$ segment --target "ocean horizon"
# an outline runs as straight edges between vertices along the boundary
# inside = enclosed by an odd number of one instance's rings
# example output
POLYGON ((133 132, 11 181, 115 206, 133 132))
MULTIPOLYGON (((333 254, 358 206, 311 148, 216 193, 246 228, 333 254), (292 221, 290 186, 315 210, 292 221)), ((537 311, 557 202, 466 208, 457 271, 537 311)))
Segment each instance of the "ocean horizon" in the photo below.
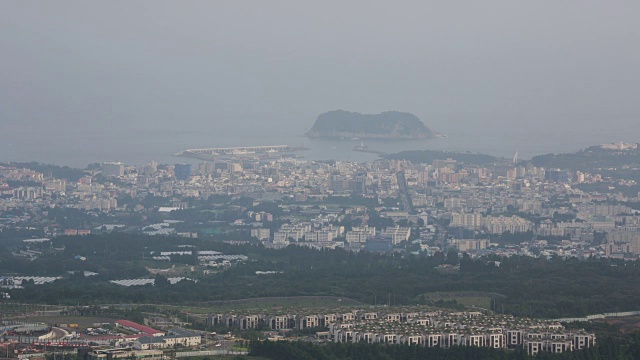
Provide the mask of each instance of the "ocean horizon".
POLYGON ((186 162, 195 163, 202 161, 172 155, 185 149, 202 148, 268 145, 304 146, 309 149, 296 154, 307 160, 372 161, 380 158, 376 154, 353 151, 353 148, 363 143, 371 150, 387 153, 394 153, 410 150, 434 150, 481 153, 501 157, 511 158, 517 152, 520 159, 528 159, 539 154, 574 152, 593 145, 619 141, 638 142, 634 139, 622 138, 611 133, 588 133, 581 136, 569 136, 559 133, 550 133, 545 136, 538 134, 509 134, 502 132, 479 134, 472 131, 442 132, 448 137, 422 140, 404 140, 400 141, 359 139, 347 140, 311 139, 301 135, 302 131, 274 129, 270 131, 217 131, 139 129, 133 130, 94 131, 87 133, 64 131, 41 133, 30 131, 0 133, 0 161, 27 162, 31 161, 82 168, 92 163, 118 161, 132 165, 140 165, 153 161, 163 164, 169 164, 186 162))

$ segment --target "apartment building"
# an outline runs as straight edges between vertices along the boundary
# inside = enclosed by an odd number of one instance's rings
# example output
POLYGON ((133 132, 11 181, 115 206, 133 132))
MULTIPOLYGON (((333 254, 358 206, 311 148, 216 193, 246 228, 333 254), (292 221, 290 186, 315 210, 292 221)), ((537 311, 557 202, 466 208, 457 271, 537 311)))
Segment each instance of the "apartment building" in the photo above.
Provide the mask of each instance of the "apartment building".
POLYGON ((251 229, 251 236, 256 238, 261 241, 265 241, 270 239, 271 235, 271 230, 267 228, 253 228, 255 229, 251 229))
POLYGON ((366 226, 362 227, 353 227, 351 231, 347 232, 346 237, 346 241, 349 243, 366 243, 367 239, 376 235, 376 227, 371 227, 366 226))
POLYGON ((488 247, 489 243, 489 239, 451 239, 447 242, 449 246, 454 247, 457 251, 462 252, 477 251, 482 250, 488 247))
POLYGON ((408 241, 410 237, 411 233, 411 228, 407 227, 393 226, 395 227, 389 227, 385 230, 381 231, 380 236, 385 237, 390 237, 394 245, 399 243, 403 241, 408 241))
POLYGON ((612 231, 607 234, 607 242, 605 245, 605 256, 610 257, 615 257, 636 256, 640 255, 640 231, 636 231, 616 230, 617 231, 612 231))

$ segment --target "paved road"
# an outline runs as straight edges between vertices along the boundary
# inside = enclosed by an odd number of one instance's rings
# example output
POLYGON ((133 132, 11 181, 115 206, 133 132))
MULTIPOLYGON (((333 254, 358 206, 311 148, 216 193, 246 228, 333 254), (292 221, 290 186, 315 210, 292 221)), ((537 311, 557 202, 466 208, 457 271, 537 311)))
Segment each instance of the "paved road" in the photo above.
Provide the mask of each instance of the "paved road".
POLYGON ((400 205, 402 210, 411 213, 413 212, 412 202, 408 191, 407 182, 403 170, 396 173, 397 182, 399 187, 399 195, 400 205))
POLYGON ((216 350, 197 351, 183 352, 178 352, 175 354, 176 358, 189 357, 211 356, 214 355, 246 355, 249 353, 246 351, 236 351, 225 349, 220 349, 216 350))

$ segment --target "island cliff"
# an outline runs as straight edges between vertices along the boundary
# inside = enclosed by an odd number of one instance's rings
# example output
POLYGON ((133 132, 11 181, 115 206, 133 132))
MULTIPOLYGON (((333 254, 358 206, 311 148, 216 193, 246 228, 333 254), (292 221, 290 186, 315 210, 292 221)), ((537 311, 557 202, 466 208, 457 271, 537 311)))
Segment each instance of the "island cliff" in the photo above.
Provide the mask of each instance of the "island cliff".
POLYGON ((430 129, 417 117, 410 113, 391 111, 378 114, 363 114, 341 110, 335 110, 319 115, 310 131, 305 134, 311 138, 323 138, 346 139, 354 138, 367 139, 390 139, 395 140, 418 139, 424 139, 434 137, 436 133, 430 129))

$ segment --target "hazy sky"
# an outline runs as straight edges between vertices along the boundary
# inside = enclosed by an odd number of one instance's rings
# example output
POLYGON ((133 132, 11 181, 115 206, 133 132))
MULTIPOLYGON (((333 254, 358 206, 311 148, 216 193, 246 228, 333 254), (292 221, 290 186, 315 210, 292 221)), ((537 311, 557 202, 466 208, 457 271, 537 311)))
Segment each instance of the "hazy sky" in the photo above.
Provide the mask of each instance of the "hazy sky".
POLYGON ((0 2, 0 130, 6 133, 32 133, 142 130, 149 127, 163 130, 260 129, 276 126, 302 133, 309 128, 319 113, 339 108, 368 113, 390 110, 412 111, 427 124, 444 132, 501 133, 511 136, 538 136, 575 129, 577 137, 601 133, 619 139, 638 141, 640 136, 640 1, 417 1, 413 2, 333 1, 44 1, 5 0, 0 2))

